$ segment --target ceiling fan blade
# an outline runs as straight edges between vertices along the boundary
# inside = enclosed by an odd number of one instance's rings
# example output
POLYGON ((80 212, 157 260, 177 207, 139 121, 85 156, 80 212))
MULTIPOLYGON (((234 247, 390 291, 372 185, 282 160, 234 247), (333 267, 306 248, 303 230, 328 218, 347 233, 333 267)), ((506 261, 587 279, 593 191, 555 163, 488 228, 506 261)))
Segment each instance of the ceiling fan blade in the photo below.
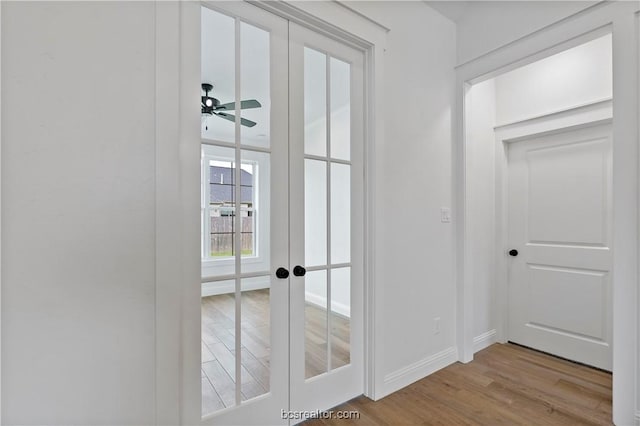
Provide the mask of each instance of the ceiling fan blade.
POLYGON ((241 118, 241 125, 243 125, 247 127, 254 127, 257 123, 253 121, 243 118, 241 118))
MULTIPOLYGON (((214 112, 215 115, 230 121, 235 122, 235 116, 233 115, 220 112, 214 112)), ((243 118, 240 118, 241 125, 243 125, 247 127, 254 127, 257 123, 247 119, 243 118)))
POLYGON ((217 116, 233 122, 235 122, 235 116, 233 115, 214 111, 213 114, 217 116))
MULTIPOLYGON (((251 100, 244 100, 240 102, 240 109, 246 109, 259 108, 262 106, 257 100, 253 99, 251 100)), ((235 102, 232 102, 224 104, 218 106, 217 109, 229 110, 230 111, 235 110, 235 102)))

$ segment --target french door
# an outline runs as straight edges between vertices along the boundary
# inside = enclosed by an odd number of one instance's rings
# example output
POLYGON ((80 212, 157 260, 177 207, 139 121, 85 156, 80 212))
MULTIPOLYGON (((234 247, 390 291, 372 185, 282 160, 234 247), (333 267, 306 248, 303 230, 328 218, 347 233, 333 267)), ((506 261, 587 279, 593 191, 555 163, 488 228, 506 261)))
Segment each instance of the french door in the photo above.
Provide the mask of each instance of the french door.
POLYGON ((201 410, 197 413, 185 413, 185 419, 202 418, 204 424, 292 424, 301 421, 299 412, 323 410, 363 393, 363 371, 363 53, 244 2, 214 2, 201 5, 202 126, 202 180, 201 225, 202 233, 201 410))

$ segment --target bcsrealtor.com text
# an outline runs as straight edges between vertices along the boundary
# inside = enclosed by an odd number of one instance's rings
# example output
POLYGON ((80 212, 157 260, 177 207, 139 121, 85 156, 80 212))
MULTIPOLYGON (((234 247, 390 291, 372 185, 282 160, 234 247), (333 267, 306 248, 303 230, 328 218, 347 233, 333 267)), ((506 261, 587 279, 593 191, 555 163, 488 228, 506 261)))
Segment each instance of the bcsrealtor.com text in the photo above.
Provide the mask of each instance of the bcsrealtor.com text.
POLYGON ((290 411, 281 409, 281 418, 291 420, 320 419, 348 419, 352 420, 360 418, 360 412, 356 410, 341 410, 335 411, 331 410, 325 411, 319 410, 307 411, 301 410, 297 411, 293 410, 290 411))

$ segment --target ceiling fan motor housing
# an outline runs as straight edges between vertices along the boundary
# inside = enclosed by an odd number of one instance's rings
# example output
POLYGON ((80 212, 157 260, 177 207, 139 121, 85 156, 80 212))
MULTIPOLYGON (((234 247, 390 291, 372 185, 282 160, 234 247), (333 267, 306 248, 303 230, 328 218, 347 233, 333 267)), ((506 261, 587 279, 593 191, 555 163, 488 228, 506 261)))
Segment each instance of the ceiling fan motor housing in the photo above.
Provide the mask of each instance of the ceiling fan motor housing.
POLYGON ((208 96, 203 96, 201 97, 202 107, 202 113, 209 114, 209 115, 213 114, 213 111, 220 105, 220 101, 218 99, 208 96), (207 100, 210 100, 210 105, 207 104, 207 100))
POLYGON ((205 95, 201 97, 202 113, 205 114, 212 115, 214 110, 220 105, 220 101, 213 97, 209 96, 209 92, 213 89, 213 85, 204 82, 201 86, 204 91, 205 91, 205 95))

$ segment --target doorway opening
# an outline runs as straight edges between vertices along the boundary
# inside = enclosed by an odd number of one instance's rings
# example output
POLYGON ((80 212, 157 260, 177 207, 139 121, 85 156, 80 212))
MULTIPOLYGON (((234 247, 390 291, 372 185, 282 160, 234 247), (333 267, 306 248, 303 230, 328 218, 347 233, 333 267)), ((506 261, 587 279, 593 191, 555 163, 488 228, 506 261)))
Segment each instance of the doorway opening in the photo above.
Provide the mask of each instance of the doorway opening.
POLYGON ((612 157, 613 83, 612 36, 609 29, 601 29, 573 41, 569 47, 517 68, 474 80, 465 91, 464 153, 465 187, 465 279, 471 292, 469 324, 473 324, 472 354, 494 343, 510 341, 608 371, 612 370, 613 308, 612 295, 612 205, 612 157))

